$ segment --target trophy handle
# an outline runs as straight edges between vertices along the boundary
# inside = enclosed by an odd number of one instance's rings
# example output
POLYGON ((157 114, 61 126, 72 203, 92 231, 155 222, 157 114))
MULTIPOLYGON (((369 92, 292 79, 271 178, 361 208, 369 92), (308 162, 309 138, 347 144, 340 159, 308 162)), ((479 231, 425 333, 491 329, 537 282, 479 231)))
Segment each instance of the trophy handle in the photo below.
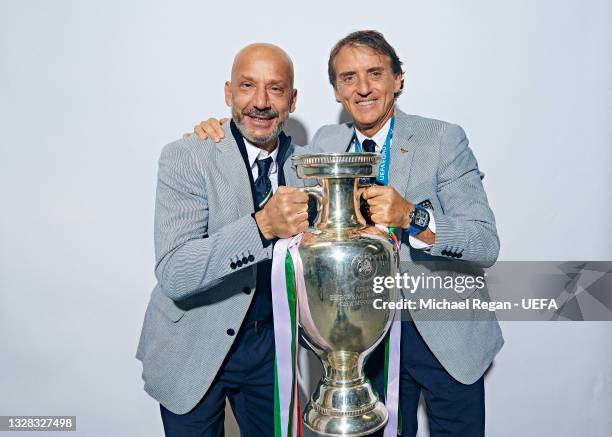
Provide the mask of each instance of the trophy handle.
POLYGON ((312 232, 316 231, 316 226, 320 221, 323 204, 323 187, 319 185, 312 186, 297 188, 302 192, 308 195, 309 199, 308 212, 308 216, 309 226, 306 230, 306 232, 312 232), (311 222, 311 206, 310 199, 314 198, 316 207, 316 215, 311 222))
POLYGON ((366 224, 371 225, 375 225, 371 219, 371 215, 369 206, 365 200, 362 196, 364 190, 374 185, 370 180, 372 179, 367 177, 367 180, 359 179, 356 184, 357 192, 359 193, 359 197, 357 201, 359 205, 359 211, 364 220, 366 224))

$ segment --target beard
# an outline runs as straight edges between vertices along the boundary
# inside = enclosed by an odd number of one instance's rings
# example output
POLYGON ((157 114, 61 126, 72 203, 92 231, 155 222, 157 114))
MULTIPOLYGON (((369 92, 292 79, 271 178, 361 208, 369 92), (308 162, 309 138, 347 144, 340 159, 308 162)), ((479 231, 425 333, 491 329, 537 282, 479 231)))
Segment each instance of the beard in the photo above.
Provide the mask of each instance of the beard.
POLYGON ((261 110, 254 108, 244 110, 232 109, 232 116, 235 123, 242 136, 251 143, 259 146, 267 144, 277 139, 285 124, 285 120, 278 119, 277 123, 269 134, 265 135, 256 135, 248 130, 243 117, 248 116, 266 119, 279 118, 279 112, 269 109, 261 110))

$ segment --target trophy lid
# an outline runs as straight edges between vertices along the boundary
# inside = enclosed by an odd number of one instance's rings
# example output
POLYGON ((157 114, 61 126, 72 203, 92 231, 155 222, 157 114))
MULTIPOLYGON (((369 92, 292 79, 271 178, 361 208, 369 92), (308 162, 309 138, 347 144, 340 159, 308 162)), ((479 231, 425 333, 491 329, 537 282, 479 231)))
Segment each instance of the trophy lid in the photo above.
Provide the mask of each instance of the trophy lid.
POLYGON ((376 153, 319 153, 315 154, 305 154, 292 157, 293 163, 296 168, 298 177, 301 178, 314 178, 318 177, 335 178, 345 178, 372 177, 376 176, 380 159, 380 155, 376 153))

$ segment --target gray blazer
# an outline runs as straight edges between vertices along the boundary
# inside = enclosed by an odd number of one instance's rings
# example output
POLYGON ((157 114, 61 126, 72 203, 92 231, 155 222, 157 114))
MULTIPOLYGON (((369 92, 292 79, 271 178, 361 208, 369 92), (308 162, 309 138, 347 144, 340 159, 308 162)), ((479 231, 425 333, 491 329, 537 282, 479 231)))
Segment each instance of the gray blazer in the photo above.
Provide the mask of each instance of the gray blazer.
MULTIPOLYGON (((218 144, 191 136, 169 144, 163 149, 159 163, 155 216, 155 243, 156 261, 155 272, 158 282, 152 293, 145 315, 136 357, 142 361, 145 391, 174 413, 183 414, 191 410, 206 393, 236 337, 228 334, 230 329, 237 333, 251 302, 256 283, 257 263, 272 257, 272 246, 263 248, 256 223, 250 214, 254 211, 248 173, 227 123, 225 127, 225 138, 218 144), (250 254, 254 256, 254 262, 232 269, 231 262, 250 254)), ((291 178, 291 160, 287 159, 284 168, 286 178, 291 178)), ((286 156, 296 152, 292 144, 286 156)))
MULTIPOLYGON (((499 242, 493 213, 489 206, 481 180, 482 176, 462 128, 442 121, 409 115, 397 110, 391 153, 389 184, 394 187, 409 201, 416 204, 428 199, 433 206, 436 228, 436 241, 429 254, 409 247, 408 233, 400 234, 401 244, 400 259, 404 272, 417 275, 435 270, 440 274, 481 274, 480 267, 488 267, 496 261, 499 250, 499 242), (450 271, 446 261, 459 259, 460 272, 453 267, 450 271)), ((473 310, 459 321, 448 321, 449 313, 434 310, 425 309, 410 312, 411 317, 428 346, 450 375, 461 383, 470 384, 482 376, 503 344, 501 331, 494 314, 486 310, 473 310)), ((346 152, 350 146, 354 130, 352 123, 322 126, 313 137, 313 146, 329 152, 346 152)), ((490 300, 487 289, 473 287, 460 293, 450 290, 434 290, 418 291, 417 297, 453 300, 470 299, 490 300)))

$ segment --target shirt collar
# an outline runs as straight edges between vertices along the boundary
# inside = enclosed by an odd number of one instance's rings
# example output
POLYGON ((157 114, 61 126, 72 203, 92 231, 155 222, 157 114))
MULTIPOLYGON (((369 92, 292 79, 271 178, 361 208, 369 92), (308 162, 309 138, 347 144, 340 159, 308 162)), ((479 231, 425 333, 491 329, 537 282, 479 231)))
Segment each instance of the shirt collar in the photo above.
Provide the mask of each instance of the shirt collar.
POLYGON ((277 169, 276 161, 279 149, 278 145, 278 141, 273 151, 269 153, 262 149, 251 143, 245 138, 244 140, 245 146, 247 152, 249 165, 252 170, 255 166, 256 160, 260 159, 264 159, 268 157, 272 157, 273 161, 270 168, 269 173, 276 173, 277 169))
POLYGON ((376 134, 371 137, 367 137, 362 133, 359 130, 355 129, 357 137, 362 145, 364 140, 369 138, 373 140, 376 144, 376 151, 379 152, 382 148, 386 140, 390 126, 391 120, 391 116, 380 130, 376 134))

